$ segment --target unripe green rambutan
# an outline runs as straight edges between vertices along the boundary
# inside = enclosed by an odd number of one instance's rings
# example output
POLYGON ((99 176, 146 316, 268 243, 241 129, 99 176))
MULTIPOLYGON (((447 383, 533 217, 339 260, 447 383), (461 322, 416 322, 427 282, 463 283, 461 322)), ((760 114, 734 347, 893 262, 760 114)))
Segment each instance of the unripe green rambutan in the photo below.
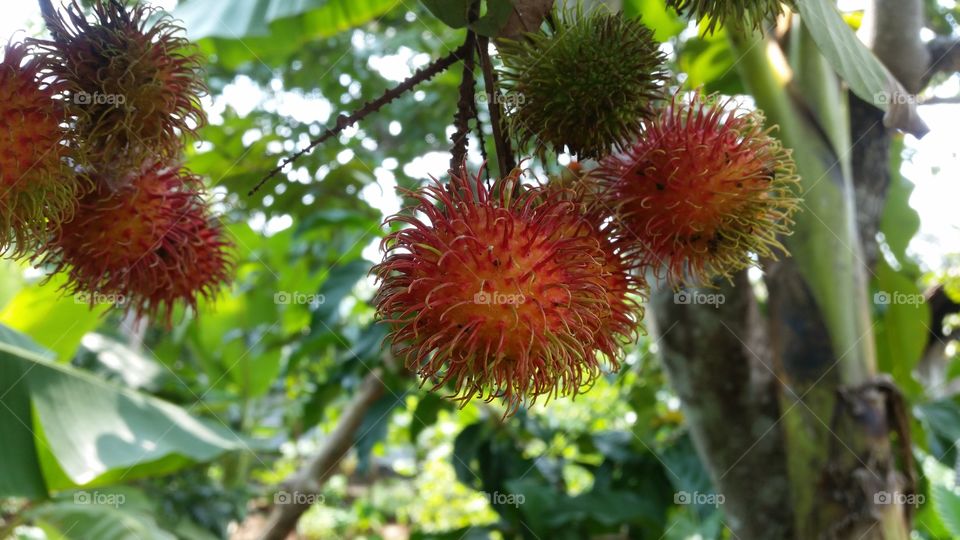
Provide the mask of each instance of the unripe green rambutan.
POLYGON ((674 8, 679 12, 700 21, 707 20, 706 32, 712 33, 718 25, 729 26, 739 30, 750 28, 759 29, 765 21, 772 19, 783 12, 784 4, 792 8, 793 0, 667 0, 667 5, 674 8))
POLYGON ((462 170, 453 176, 448 186, 437 183, 407 194, 416 201, 411 213, 393 215, 387 222, 410 225, 385 237, 385 259, 372 270, 382 283, 375 300, 380 317, 394 326, 391 336, 395 353, 425 381, 433 380, 435 390, 449 382, 464 404, 475 396, 491 400, 501 397, 511 414, 525 400, 535 401, 538 396, 574 395, 599 374, 602 357, 617 368, 621 335, 630 333, 621 322, 630 315, 610 312, 633 307, 628 304, 608 301, 604 246, 591 233, 593 225, 585 221, 576 202, 542 187, 518 187, 519 171, 490 184, 462 170))
POLYGON ((586 13, 577 9, 555 12, 545 30, 514 40, 500 40, 498 46, 503 65, 499 72, 502 89, 507 92, 507 121, 511 132, 520 145, 542 156, 549 148, 559 152, 565 148, 580 157, 599 158, 608 154, 612 148, 618 149, 640 129, 642 122, 652 114, 652 104, 661 98, 666 75, 663 70, 664 58, 652 33, 638 18, 630 18, 598 8, 586 13))
POLYGON ((70 293, 85 295, 92 302, 113 301, 142 316, 147 315, 170 323, 174 306, 178 301, 194 308, 199 297, 211 297, 230 276, 232 264, 228 254, 229 244, 219 224, 215 222, 200 195, 201 180, 184 169, 153 162, 143 167, 131 183, 114 190, 99 181, 97 189, 83 198, 73 219, 63 224, 45 252, 43 262, 56 265, 57 271, 66 270, 70 281, 70 293))
POLYGON ((199 99, 205 91, 200 70, 200 54, 167 15, 159 15, 157 10, 138 4, 129 9, 120 0, 97 0, 93 8, 93 21, 87 19, 78 0, 72 0, 65 13, 50 23, 55 31, 53 40, 36 42, 56 59, 55 73, 61 80, 66 93, 66 104, 75 124, 82 164, 94 173, 116 185, 135 176, 141 164, 151 159, 177 159, 182 150, 184 136, 193 133, 206 119, 199 99))
POLYGON ((41 55, 31 55, 23 44, 10 44, 5 47, 3 59, 0 63, 0 121, 3 125, 0 135, 0 254, 9 251, 16 257, 36 248, 44 242, 48 229, 69 218, 75 207, 79 192, 87 188, 84 182, 71 172, 67 160, 70 150, 66 140, 68 136, 62 126, 65 116, 62 106, 55 98, 60 89, 58 85, 47 80, 48 59, 41 55))
POLYGON ((775 258, 774 248, 784 250, 777 236, 790 233, 791 217, 800 203, 792 191, 798 181, 790 154, 763 126, 763 113, 732 108, 729 101, 720 102, 697 91, 688 103, 679 95, 650 122, 632 146, 620 154, 607 157, 591 175, 600 183, 603 206, 611 210, 613 220, 633 255, 642 265, 665 271, 669 281, 703 283, 715 276, 731 277, 732 273, 752 265, 751 253, 768 258, 775 258))

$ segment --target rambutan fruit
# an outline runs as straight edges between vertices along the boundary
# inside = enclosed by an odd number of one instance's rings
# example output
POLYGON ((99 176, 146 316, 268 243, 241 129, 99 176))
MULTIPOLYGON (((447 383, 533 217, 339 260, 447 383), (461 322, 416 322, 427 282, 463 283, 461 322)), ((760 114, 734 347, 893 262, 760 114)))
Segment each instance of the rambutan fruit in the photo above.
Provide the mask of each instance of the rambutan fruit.
POLYGON ((663 97, 663 85, 666 75, 663 69, 664 58, 652 33, 639 19, 597 8, 587 12, 578 8, 555 11, 544 30, 513 40, 498 40, 498 48, 503 64, 499 71, 501 85, 508 95, 507 121, 512 135, 522 148, 528 148, 542 157, 549 148, 559 152, 565 148, 582 158, 599 158, 608 154, 612 148, 621 148, 641 127, 643 120, 652 115, 654 103, 663 97))
POLYGON ((205 89, 200 68, 200 54, 170 17, 142 4, 127 8, 120 0, 97 0, 93 7, 93 21, 87 19, 78 0, 72 0, 65 13, 48 22, 54 35, 52 40, 35 42, 57 60, 54 72, 63 82, 68 110, 74 120, 83 164, 102 177, 118 184, 132 179, 143 162, 156 158, 176 160, 182 150, 184 136, 191 134, 206 121, 200 101, 205 89))
POLYGON ((667 5, 674 8, 680 13, 700 21, 707 20, 706 32, 712 33, 718 25, 729 26, 737 30, 753 28, 759 29, 764 22, 775 18, 782 13, 784 5, 793 6, 792 0, 667 0, 667 5))
POLYGON ((543 187, 519 186, 519 170, 489 184, 463 169, 453 174, 448 186, 437 183, 407 194, 416 201, 411 213, 392 216, 386 223, 410 225, 384 238, 385 259, 372 271, 382 283, 374 300, 381 318, 394 326, 391 335, 395 354, 425 382, 433 379, 436 389, 451 381, 455 389, 454 397, 465 403, 475 396, 489 400, 502 397, 509 415, 523 402, 542 396, 574 395, 597 376, 604 356, 614 369, 618 367, 617 334, 631 333, 620 323, 628 314, 611 315, 611 310, 629 308, 627 304, 608 301, 605 252, 597 238, 587 233, 593 226, 578 213, 581 205, 543 187))
POLYGON ((45 253, 43 262, 56 265, 56 271, 66 270, 71 284, 69 293, 87 296, 92 303, 111 301, 137 313, 170 322, 174 306, 178 301, 194 308, 199 297, 211 297, 229 277, 232 266, 228 252, 229 244, 220 226, 214 222, 200 194, 201 180, 184 169, 155 161, 144 166, 130 184, 115 190, 100 182, 94 191, 82 198, 75 216, 60 228, 45 253))
POLYGON ((676 284, 689 280, 696 283, 705 283, 715 276, 731 277, 732 273, 752 265, 751 254, 775 259, 774 249, 785 250, 777 238, 790 232, 791 217, 800 203, 792 191, 798 181, 790 153, 764 127, 764 117, 760 111, 746 111, 696 91, 688 103, 679 94, 649 123, 633 145, 621 153, 605 158, 591 174, 600 185, 602 204, 610 210, 617 229, 629 245, 628 251, 641 265, 650 266, 676 284))
POLYGON ((3 59, 0 63, 0 120, 4 126, 0 133, 0 253, 9 252, 16 257, 36 248, 44 242, 48 229, 69 218, 75 207, 79 192, 86 189, 85 183, 69 169, 67 135, 62 126, 65 116, 61 104, 54 98, 61 88, 47 79, 48 60, 42 55, 32 55, 23 44, 9 44, 4 49, 3 59))
POLYGON ((603 254, 601 275, 609 309, 601 317, 601 327, 597 334, 598 348, 609 357, 619 358, 625 345, 634 342, 639 332, 643 330, 642 323, 644 311, 639 301, 648 296, 648 286, 643 275, 643 269, 636 264, 634 258, 629 256, 629 243, 619 236, 613 222, 607 217, 595 190, 595 185, 587 180, 588 173, 579 162, 573 162, 560 174, 551 178, 545 187, 547 192, 561 200, 566 200, 578 206, 576 213, 583 217, 575 227, 559 231, 560 236, 586 236, 596 242, 603 254))

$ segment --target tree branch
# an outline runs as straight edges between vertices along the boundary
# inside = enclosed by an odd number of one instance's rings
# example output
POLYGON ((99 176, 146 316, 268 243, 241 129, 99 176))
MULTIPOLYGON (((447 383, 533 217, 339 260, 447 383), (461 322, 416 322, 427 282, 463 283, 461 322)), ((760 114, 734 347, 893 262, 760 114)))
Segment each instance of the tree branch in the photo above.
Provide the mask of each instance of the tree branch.
POLYGON ((451 136, 453 147, 451 154, 450 171, 456 171, 462 166, 466 158, 467 151, 470 119, 476 116, 475 78, 474 74, 476 45, 476 34, 472 31, 468 31, 464 46, 466 50, 463 59, 464 66, 462 78, 459 89, 459 97, 454 121, 455 131, 451 136))
POLYGON ((274 168, 249 191, 247 195, 253 195, 264 185, 283 170, 283 168, 301 158, 318 146, 369 115, 377 111, 421 83, 427 81, 445 70, 464 57, 469 52, 466 43, 449 54, 416 71, 413 75, 394 87, 388 90, 380 97, 372 101, 367 102, 357 110, 348 115, 339 114, 334 128, 328 129, 305 148, 284 159, 281 164, 274 168))
POLYGON ((481 35, 478 40, 478 45, 485 90, 499 168, 499 176, 506 176, 516 165, 508 137, 505 131, 501 114, 500 106, 502 102, 501 95, 497 86, 496 78, 489 53, 489 39, 481 35))
POLYGON ((285 490, 295 495, 285 504, 275 504, 262 536, 263 540, 283 540, 295 529, 299 519, 312 505, 312 498, 308 496, 318 494, 326 481, 331 475, 342 458, 353 445, 356 433, 367 411, 384 393, 385 387, 381 379, 379 370, 374 370, 365 377, 352 401, 342 412, 337 426, 329 437, 325 447, 298 471, 282 483, 285 490))
POLYGON ((716 490, 725 496, 724 511, 735 538, 792 539, 793 508, 791 504, 776 381, 765 336, 768 328, 762 320, 745 271, 736 274, 734 286, 726 282, 720 289, 709 291, 725 300, 717 305, 695 305, 676 301, 672 290, 660 290, 652 295, 650 304, 654 320, 653 330, 671 385, 682 401, 684 413, 699 454, 711 476, 716 490))

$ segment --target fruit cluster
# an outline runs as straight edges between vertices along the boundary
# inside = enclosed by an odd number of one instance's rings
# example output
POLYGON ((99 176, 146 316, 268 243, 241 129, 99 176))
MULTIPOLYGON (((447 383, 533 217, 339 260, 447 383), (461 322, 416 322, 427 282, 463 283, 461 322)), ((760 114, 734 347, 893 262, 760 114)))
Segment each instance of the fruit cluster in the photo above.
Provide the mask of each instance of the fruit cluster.
POLYGON ((212 294, 230 276, 229 242, 204 199, 202 181, 179 163, 184 145, 206 119, 199 100, 204 91, 199 55, 168 17, 141 5, 128 9, 120 0, 97 0, 88 20, 79 1, 71 0, 64 12, 46 17, 52 38, 7 44, 0 67, 0 116, 7 127, 0 136, 0 252, 13 257, 25 257, 68 274, 68 291, 95 300, 103 298, 122 299, 127 309, 168 322, 178 301, 193 306, 199 297, 212 294))
POLYGON ((611 13, 574 11, 555 12, 541 32, 499 44, 502 89, 520 97, 505 104, 506 123, 518 146, 540 156, 564 151, 597 164, 588 171, 581 161, 544 184, 524 185, 519 170, 490 183, 462 168, 451 172, 449 184, 436 183, 407 194, 416 204, 387 221, 402 226, 384 239, 385 258, 373 271, 382 283, 375 301, 381 318, 392 324, 395 354, 436 389, 449 383, 463 404, 474 397, 504 400, 508 413, 539 396, 575 395, 598 375, 603 361, 616 370, 627 346, 641 329, 647 276, 663 280, 667 285, 710 284, 784 250, 777 237, 788 233, 798 202, 792 191, 798 179, 790 155, 765 127, 763 115, 697 90, 686 96, 666 91, 664 61, 650 31, 638 20, 611 13))

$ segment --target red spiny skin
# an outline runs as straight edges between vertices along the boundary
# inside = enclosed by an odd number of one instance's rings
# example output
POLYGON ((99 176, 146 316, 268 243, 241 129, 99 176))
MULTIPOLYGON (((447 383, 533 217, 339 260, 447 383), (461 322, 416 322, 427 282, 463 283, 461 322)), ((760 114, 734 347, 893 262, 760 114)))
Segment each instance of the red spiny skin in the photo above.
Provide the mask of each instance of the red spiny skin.
POLYGON ((45 262, 57 264, 57 271, 67 269, 71 285, 71 293, 88 295, 91 302, 115 301, 140 314, 162 319, 169 325, 174 305, 179 301, 195 308, 198 297, 211 297, 230 277, 232 266, 228 253, 229 245, 220 226, 213 222, 199 194, 200 180, 183 169, 154 163, 144 167, 133 182, 115 191, 101 183, 97 189, 82 199, 76 215, 59 230, 48 251, 45 262))
MULTIPOLYGON (((613 333, 604 274, 604 254, 598 241, 589 234, 567 234, 591 227, 578 213, 579 206, 540 187, 518 189, 519 171, 490 185, 461 169, 446 187, 438 182, 408 194, 416 201, 411 214, 392 216, 386 223, 410 225, 384 238, 385 260, 372 270, 382 283, 375 300, 380 316, 393 325, 392 339, 395 353, 425 381, 433 380, 435 390, 450 381, 463 405, 475 396, 489 400, 502 397, 510 414, 527 398, 534 402, 538 396, 574 395, 600 373, 599 352, 613 351, 616 338, 603 333, 613 333)), ((617 353, 606 356, 617 369, 617 353)))
POLYGON ((788 233, 798 202, 792 191, 798 180, 790 154, 763 128, 763 114, 730 108, 728 102, 717 102, 697 91, 690 102, 684 102, 679 95, 648 124, 633 145, 622 153, 605 158, 592 174, 601 184, 601 203, 610 210, 618 232, 629 245, 628 249, 642 266, 651 266, 675 284, 685 282, 704 283, 716 276, 730 278, 732 273, 752 265, 751 253, 775 259, 774 249, 785 250, 776 237, 788 233))
POLYGON ((16 257, 43 244, 49 225, 56 225, 69 218, 75 207, 79 192, 88 186, 71 173, 64 161, 69 151, 61 124, 65 118, 62 106, 54 97, 61 88, 44 80, 48 66, 44 55, 32 55, 22 43, 5 46, 3 60, 0 64, 0 123, 4 127, 0 131, 0 253, 9 251, 16 257))
POLYGON ((115 183, 129 180, 143 162, 153 158, 176 159, 182 148, 182 136, 193 134, 206 120, 199 98, 205 93, 199 53, 167 15, 154 18, 158 11, 140 4, 129 9, 119 0, 98 0, 93 6, 93 20, 87 20, 78 1, 74 0, 66 7, 66 13, 53 23, 58 29, 56 40, 35 42, 57 60, 53 71, 62 82, 66 95, 65 103, 74 121, 84 166, 115 183))
POLYGON ((629 244, 616 234, 616 228, 607 223, 601 203, 591 191, 593 185, 585 179, 585 173, 578 162, 573 162, 561 175, 551 178, 546 187, 548 192, 579 205, 578 211, 584 218, 576 228, 561 233, 587 236, 596 241, 603 254, 602 276, 608 310, 601 318, 601 327, 596 335, 599 349, 609 357, 619 359, 624 345, 634 342, 642 329, 643 309, 639 301, 647 297, 648 287, 642 275, 643 269, 634 265, 633 259, 627 256, 629 244))

